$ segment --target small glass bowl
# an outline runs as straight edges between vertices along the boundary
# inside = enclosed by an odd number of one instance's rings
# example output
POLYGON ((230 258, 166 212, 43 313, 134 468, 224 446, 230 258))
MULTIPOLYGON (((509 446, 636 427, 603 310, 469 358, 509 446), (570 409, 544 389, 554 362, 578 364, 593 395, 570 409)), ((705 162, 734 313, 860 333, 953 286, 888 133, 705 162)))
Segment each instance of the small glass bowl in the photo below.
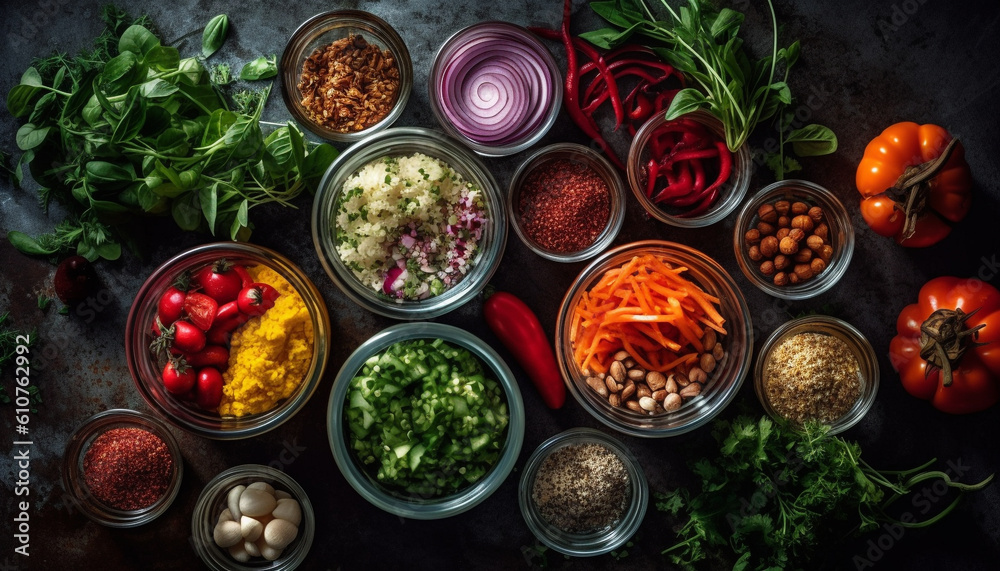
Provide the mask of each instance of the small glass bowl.
POLYGON ((525 417, 522 398, 515 378, 503 360, 488 344, 465 330, 453 326, 430 322, 410 322, 389 327, 376 334, 360 345, 347 359, 335 379, 328 407, 328 434, 331 448, 338 467, 351 486, 366 500, 380 509, 401 517, 424 520, 441 519, 462 513, 481 503, 500 486, 512 470, 520 452, 525 430, 525 417), (351 380, 370 357, 398 342, 414 339, 438 339, 469 350, 495 378, 503 388, 507 403, 509 418, 505 441, 499 458, 491 470, 478 481, 451 495, 431 498, 405 497, 386 489, 359 464, 347 441, 349 434, 345 426, 344 409, 351 380))
POLYGON ((73 499, 73 506, 97 523, 113 528, 128 528, 140 526, 154 520, 166 511, 178 494, 183 474, 183 460, 178 443, 166 425, 150 415, 127 409, 111 409, 92 416, 70 436, 63 459, 62 478, 64 487, 73 499), (172 460, 172 474, 168 489, 157 501, 145 508, 137 510, 122 510, 105 505, 91 493, 85 481, 83 464, 85 456, 91 445, 102 434, 115 428, 136 428, 145 430, 159 437, 168 447, 172 460))
POLYGON ((233 467, 221 472, 206 485, 196 501, 191 521, 193 547, 206 566, 215 571, 288 571, 296 568, 306 559, 315 535, 315 512, 305 491, 293 478, 283 472, 264 465, 247 464, 233 467), (227 549, 219 547, 214 541, 213 532, 221 513, 226 509, 228 493, 234 486, 251 484, 258 481, 265 481, 277 490, 285 490, 300 504, 302 515, 297 536, 283 551, 278 559, 271 562, 257 556, 246 563, 241 563, 232 558, 227 549))
POLYGON ((125 341, 126 361, 135 384, 141 396, 153 410, 174 425, 203 437, 225 440, 253 437, 273 429, 285 422, 301 409, 314 393, 322 377, 330 351, 330 319, 324 300, 316 287, 301 269, 279 253, 253 244, 233 242, 220 242, 193 247, 178 254, 160 265, 140 287, 126 320, 125 341), (181 273, 206 266, 221 258, 240 264, 267 266, 285 278, 302 298, 309 311, 314 335, 314 350, 311 364, 296 392, 269 411, 240 417, 225 417, 203 410, 167 392, 161 379, 161 367, 148 349, 152 339, 151 326, 157 314, 157 304, 161 295, 181 273))
POLYGON ((523 162, 513 176, 509 187, 507 203, 508 215, 516 234, 526 246, 541 257, 558 262, 576 262, 591 258, 607 248, 617 236, 623 224, 625 215, 625 189, 620 177, 614 167, 602 156, 590 148, 574 143, 558 143, 540 149, 523 162), (566 160, 586 165, 596 172, 607 184, 609 203, 609 217, 604 229, 591 244, 582 250, 571 252, 563 252, 547 249, 530 238, 522 225, 519 210, 520 192, 525 181, 535 170, 545 167, 555 160, 566 160))
MULTIPOLYGON (((663 113, 658 113, 646 121, 636 134, 630 146, 627 162, 627 178, 633 193, 646 211, 654 218, 670 225, 687 228, 704 227, 720 221, 737 208, 742 201, 749 186, 754 167, 747 144, 742 145, 733 155, 732 171, 727 181, 722 184, 719 196, 711 207, 698 216, 686 216, 682 210, 668 210, 654 203, 652 199, 646 195, 647 181, 647 170, 646 165, 650 158, 649 140, 656 129, 668 122, 663 113)), ((682 116, 704 125, 721 140, 725 142, 725 132, 723 124, 715 115, 703 110, 696 110, 682 116)))
MULTIPOLYGON (((540 140, 549 130, 557 118, 563 93, 562 76, 558 66, 550 52, 536 37, 521 26, 504 22, 490 21, 471 25, 455 33, 441 45, 434 57, 428 80, 429 97, 432 111, 438 122, 449 135, 456 138, 482 156, 495 157, 509 155, 525 150, 540 140), (444 103, 445 95, 452 86, 449 82, 454 74, 453 58, 467 55, 469 42, 484 42, 493 46, 495 50, 516 53, 526 49, 538 57, 538 61, 528 61, 526 66, 516 68, 519 77, 535 74, 538 81, 538 100, 530 101, 531 117, 526 119, 531 125, 525 133, 513 140, 494 143, 475 138, 455 122, 449 115, 453 111, 444 103), (549 105, 543 107, 542 102, 547 100, 549 105)), ((465 62, 460 71, 475 69, 479 64, 494 65, 495 59, 491 57, 482 62, 475 60, 465 62)), ((505 97, 503 89, 497 90, 500 97, 505 97)), ((479 85, 477 92, 484 87, 479 85)))
POLYGON ((800 180, 784 180, 773 183, 761 190, 748 201, 737 216, 734 232, 733 243, 737 262, 747 279, 764 292, 775 297, 791 300, 800 300, 812 298, 832 288, 847 270, 853 253, 855 238, 849 213, 841 201, 828 190, 812 182, 800 180), (745 242, 745 234, 759 223, 758 210, 762 205, 780 200, 798 201, 823 208, 825 221, 829 229, 829 243, 833 249, 831 260, 820 274, 794 285, 776 286, 772 278, 764 275, 759 270, 760 263, 750 259, 748 246, 745 242))
POLYGON ((557 361, 569 391, 585 410, 607 426, 626 434, 643 437, 665 437, 683 434, 706 424, 724 409, 736 395, 750 368, 753 333, 751 318, 745 298, 729 274, 714 260, 698 250, 672 242, 651 240, 626 244, 605 252, 581 271, 563 298, 556 323, 555 342, 557 361), (586 384, 586 376, 576 363, 570 338, 575 308, 585 292, 591 289, 608 270, 620 267, 634 257, 654 253, 674 266, 688 268, 684 275, 708 293, 720 299, 719 311, 726 320, 727 334, 722 342, 728 355, 711 374, 700 395, 686 402, 679 410, 653 415, 639 414, 626 408, 614 407, 586 384))
POLYGON ((370 134, 388 127, 398 119, 405 107, 412 89, 413 79, 412 62, 406 45, 394 28, 374 14, 358 10, 338 10, 320 13, 308 19, 297 28, 288 41, 281 56, 279 77, 282 85, 282 95, 286 106, 296 121, 317 136, 335 142, 352 143, 370 134), (313 52, 350 35, 360 36, 383 51, 388 50, 394 57, 399 69, 399 90, 391 111, 380 121, 361 130, 346 133, 333 130, 312 120, 301 102, 301 95, 298 86, 304 62, 313 52))
POLYGON ((877 357, 873 348, 863 334, 853 326, 846 322, 836 318, 823 315, 809 315, 785 322, 768 337, 761 349, 754 370, 754 389, 765 411, 773 418, 780 421, 786 421, 770 404, 764 387, 765 373, 770 362, 771 352, 785 340, 800 333, 816 333, 833 336, 845 342, 857 360, 860 370, 861 391, 858 399, 846 413, 830 424, 830 433, 834 434, 842 432, 858 423, 873 405, 878 389, 880 372, 877 357))
POLYGON ((335 284, 353 301, 373 313, 401 320, 422 320, 439 316, 457 308, 477 295, 493 275, 503 254, 507 235, 506 209, 496 181, 484 164, 453 139, 437 131, 416 127, 395 127, 372 135, 353 145, 339 155, 322 179, 315 197, 312 214, 312 233, 319 260, 335 284), (456 284, 441 294, 420 300, 393 300, 364 285, 341 260, 335 243, 337 206, 346 180, 368 163, 385 156, 407 156, 418 152, 443 161, 482 191, 487 216, 478 253, 473 261, 473 268, 456 284))
POLYGON ((541 444, 528 459, 523 470, 519 487, 519 504, 522 515, 530 530, 542 543, 560 553, 576 557, 600 555, 612 551, 627 542, 639 528, 647 509, 649 494, 647 479, 636 457, 618 440, 600 431, 588 428, 573 428, 553 436, 541 444), (567 446, 585 444, 598 444, 613 452, 621 461, 628 473, 630 486, 628 505, 622 517, 609 528, 586 533, 567 532, 545 521, 532 498, 535 481, 543 461, 551 454, 567 446))

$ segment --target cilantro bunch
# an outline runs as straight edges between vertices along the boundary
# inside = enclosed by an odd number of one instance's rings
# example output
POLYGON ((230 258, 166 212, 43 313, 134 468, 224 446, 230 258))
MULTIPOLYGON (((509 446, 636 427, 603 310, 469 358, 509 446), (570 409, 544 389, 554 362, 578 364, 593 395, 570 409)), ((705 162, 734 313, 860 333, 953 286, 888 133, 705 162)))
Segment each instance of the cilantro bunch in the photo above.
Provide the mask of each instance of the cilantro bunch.
POLYGON ((735 560, 734 571, 748 569, 790 569, 804 567, 819 548, 858 532, 871 531, 885 521, 904 527, 922 527, 935 523, 956 507, 963 492, 982 489, 992 480, 993 475, 974 485, 958 483, 942 471, 926 470, 935 460, 908 471, 890 472, 876 470, 861 458, 860 445, 829 434, 827 428, 816 424, 797 430, 764 417, 758 420, 742 416, 733 421, 718 421, 712 433, 720 448, 717 455, 695 459, 689 466, 702 484, 698 492, 683 488, 657 495, 656 508, 682 518, 677 543, 664 551, 674 563, 687 567, 708 559, 735 560), (934 517, 920 522, 894 520, 885 511, 892 502, 910 492, 918 482, 938 479, 959 492, 951 503, 934 517))

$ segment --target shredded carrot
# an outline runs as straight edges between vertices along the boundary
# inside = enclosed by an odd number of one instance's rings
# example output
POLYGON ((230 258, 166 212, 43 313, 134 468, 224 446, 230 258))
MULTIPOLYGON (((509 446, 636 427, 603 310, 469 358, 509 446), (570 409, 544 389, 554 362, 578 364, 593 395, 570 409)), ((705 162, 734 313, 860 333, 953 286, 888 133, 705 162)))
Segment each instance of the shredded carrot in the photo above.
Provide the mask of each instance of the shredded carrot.
POLYGON ((690 365, 697 359, 703 348, 700 340, 707 327, 725 335, 725 320, 719 311, 720 300, 704 290, 685 276, 686 267, 673 267, 666 261, 650 254, 633 257, 621 266, 606 271, 591 289, 583 294, 574 310, 570 334, 575 360, 582 370, 595 374, 608 371, 616 353, 624 348, 644 369, 665 372, 690 365))

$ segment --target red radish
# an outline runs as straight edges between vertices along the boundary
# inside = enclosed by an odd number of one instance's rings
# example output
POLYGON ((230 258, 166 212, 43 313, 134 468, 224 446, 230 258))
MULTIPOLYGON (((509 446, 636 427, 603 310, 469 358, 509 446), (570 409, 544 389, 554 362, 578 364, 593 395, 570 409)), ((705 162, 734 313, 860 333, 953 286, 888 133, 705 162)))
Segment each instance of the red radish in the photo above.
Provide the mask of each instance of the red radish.
POLYGON ((168 327, 180 318, 183 313, 186 294, 184 291, 175 286, 170 286, 161 296, 158 302, 157 311, 157 316, 164 326, 168 327))
POLYGON ((206 367, 199 370, 197 374, 196 399, 198 406, 206 410, 214 410, 218 408, 223 394, 223 381, 221 373, 216 369, 212 367, 206 367))
POLYGON ((162 373, 162 379, 165 389, 170 393, 174 395, 183 395, 189 392, 195 384, 196 377, 195 370, 188 365, 182 358, 178 359, 170 359, 165 366, 162 373))
POLYGON ((200 270, 195 274, 195 278, 206 295, 210 296, 220 304, 234 300, 242 288, 242 278, 236 270, 234 265, 223 258, 200 270))

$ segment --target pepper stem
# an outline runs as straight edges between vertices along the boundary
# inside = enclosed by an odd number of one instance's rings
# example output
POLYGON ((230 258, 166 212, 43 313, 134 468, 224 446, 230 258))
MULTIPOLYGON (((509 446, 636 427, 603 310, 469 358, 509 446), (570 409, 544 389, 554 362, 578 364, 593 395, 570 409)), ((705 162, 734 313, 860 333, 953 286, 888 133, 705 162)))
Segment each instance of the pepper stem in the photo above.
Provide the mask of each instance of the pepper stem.
POLYGON ((905 222, 901 234, 902 239, 910 238, 914 233, 917 221, 927 208, 927 200, 930 193, 930 181, 939 174, 951 156, 958 142, 958 138, 953 138, 936 159, 917 165, 907 167, 897 180, 893 187, 886 190, 885 194, 904 210, 905 222))
POLYGON ((986 324, 980 324, 972 328, 966 327, 966 322, 977 312, 979 308, 967 314, 959 309, 937 309, 921 325, 921 344, 920 357, 927 362, 926 374, 930 374, 935 369, 940 370, 943 380, 943 386, 951 386, 953 378, 953 368, 961 359, 968 348, 977 346, 978 332, 986 324))

